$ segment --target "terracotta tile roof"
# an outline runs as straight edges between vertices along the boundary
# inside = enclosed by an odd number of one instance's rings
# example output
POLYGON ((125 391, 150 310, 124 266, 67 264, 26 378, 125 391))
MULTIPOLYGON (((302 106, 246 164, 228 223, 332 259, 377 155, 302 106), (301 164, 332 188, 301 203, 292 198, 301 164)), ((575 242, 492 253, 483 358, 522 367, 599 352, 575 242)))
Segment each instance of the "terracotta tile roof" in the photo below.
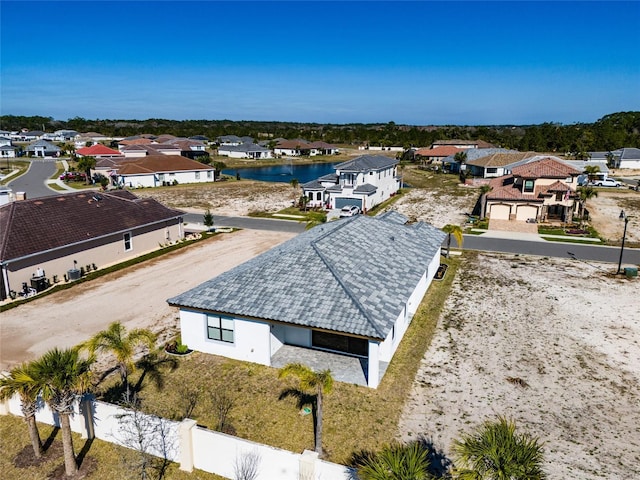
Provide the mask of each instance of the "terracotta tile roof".
POLYGON ((170 172, 185 171, 196 171, 215 170, 212 167, 191 159, 177 155, 150 155, 134 159, 118 166, 118 175, 129 175, 170 172))
POLYGON ((476 159, 465 162, 469 165, 483 167, 503 167, 526 159, 538 155, 536 152, 518 152, 512 153, 498 152, 500 153, 495 153, 476 159))
POLYGON ((459 152, 466 150, 453 146, 439 146, 431 149, 426 148, 420 149, 415 152, 416 155, 420 155, 426 157, 446 157, 450 155, 454 155, 459 152))
POLYGON ((580 171, 558 160, 547 157, 545 158, 518 166, 512 169, 512 174, 517 177, 532 179, 539 178, 567 178, 567 177, 580 175, 580 171))
POLYGON ((107 235, 131 230, 144 225, 159 223, 182 216, 184 212, 169 208, 150 198, 139 198, 129 192, 119 191, 112 193, 80 192, 13 202, 0 207, 0 225, 4 225, 0 232, 0 261, 6 261, 73 244, 85 242, 107 235))
POLYGON ((90 147, 86 147, 76 150, 77 154, 85 156, 108 155, 120 155, 119 151, 112 149, 101 144, 97 144, 90 147))
POLYGON ((558 192, 565 192, 570 189, 570 198, 574 198, 576 194, 570 187, 562 182, 557 181, 549 185, 536 185, 533 193, 521 193, 522 183, 514 183, 516 179, 513 175, 508 175, 499 178, 495 178, 488 183, 493 188, 487 195, 487 200, 501 200, 510 201, 525 200, 533 202, 544 202, 544 196, 548 196, 558 192))

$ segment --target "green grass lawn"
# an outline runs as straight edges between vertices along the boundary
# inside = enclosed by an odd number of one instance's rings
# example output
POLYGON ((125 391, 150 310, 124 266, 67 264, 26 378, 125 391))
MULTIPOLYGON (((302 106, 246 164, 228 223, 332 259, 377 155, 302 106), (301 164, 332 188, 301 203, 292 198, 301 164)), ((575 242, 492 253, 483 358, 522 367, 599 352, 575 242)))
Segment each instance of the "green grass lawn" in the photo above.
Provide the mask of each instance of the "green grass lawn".
MULTIPOLYGON (((47 424, 38 424, 41 439, 46 446, 51 440, 51 454, 49 459, 38 466, 22 467, 16 467, 13 462, 17 454, 25 447, 31 448, 26 425, 23 419, 10 415, 0 417, 0 477, 4 479, 29 480, 41 480, 47 478, 56 468, 64 463, 61 446, 62 440, 62 432, 47 424)), ((104 480, 140 478, 140 472, 130 465, 137 459, 137 452, 99 440, 88 441, 73 433, 74 448, 76 455, 81 457, 86 462, 96 461, 95 471, 88 478, 92 480, 104 480)), ((179 465, 171 462, 164 478, 168 480, 221 480, 225 478, 198 470, 190 473, 179 470, 179 465)))
MULTIPOLYGON (((140 393, 147 411, 169 418, 183 419, 190 403, 195 405, 190 417, 212 430, 217 426, 218 418, 212 397, 214 392, 223 392, 233 402, 228 421, 237 436, 295 452, 314 448, 312 415, 301 416, 293 398, 279 399, 285 389, 295 387, 295 381, 278 380, 278 369, 195 352, 178 360, 177 368, 163 372, 161 386, 154 384, 147 375, 140 393)), ((325 397, 323 445, 330 461, 347 463, 354 452, 364 449, 378 449, 396 437, 401 412, 422 358, 430 344, 442 309, 461 258, 446 259, 449 268, 443 281, 433 282, 400 345, 378 389, 336 382, 333 392, 325 397)), ((117 398, 113 388, 118 379, 112 376, 102 387, 102 392, 117 398)), ((139 379, 140 371, 131 376, 133 384, 139 379)))

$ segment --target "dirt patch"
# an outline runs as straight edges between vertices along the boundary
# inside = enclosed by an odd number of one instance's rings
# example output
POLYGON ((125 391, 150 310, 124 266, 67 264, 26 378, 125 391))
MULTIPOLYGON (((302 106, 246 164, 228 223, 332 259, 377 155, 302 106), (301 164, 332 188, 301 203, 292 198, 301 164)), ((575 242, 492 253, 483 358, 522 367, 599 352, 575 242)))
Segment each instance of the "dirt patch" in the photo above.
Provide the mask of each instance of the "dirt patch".
POLYGON ((599 191, 597 197, 590 200, 587 203, 592 225, 599 233, 604 238, 610 243, 620 243, 623 235, 624 223, 619 217, 622 209, 629 218, 627 229, 626 239, 630 243, 640 243, 640 192, 626 191, 599 191))
POLYGON ((0 369, 9 369, 21 362, 37 358, 53 347, 64 348, 75 346, 97 332, 106 328, 111 322, 120 321, 128 328, 148 328, 160 334, 160 343, 175 334, 178 328, 178 313, 176 308, 168 305, 166 300, 187 290, 295 236, 289 233, 245 230, 230 234, 223 234, 211 240, 204 241, 161 258, 132 267, 19 306, 2 314, 2 334, 0 338, 0 369))
POLYGON ((610 265, 524 256, 492 254, 469 254, 459 270, 432 343, 424 358, 402 416, 398 435, 407 440, 426 434, 450 457, 452 441, 482 422, 503 415, 513 418, 523 430, 541 438, 545 444, 545 469, 551 479, 637 478, 640 474, 640 342, 640 318, 637 313, 638 280, 612 276, 610 265))
POLYGON ((17 453, 12 464, 18 468, 28 468, 41 465, 45 463, 63 458, 63 449, 62 444, 60 441, 51 443, 51 445, 46 448, 39 459, 34 456, 34 451, 31 444, 27 445, 17 453))
POLYGON ((98 466, 98 463, 96 459, 92 457, 86 457, 79 466, 77 473, 70 477, 66 476, 64 464, 59 465, 56 469, 47 476, 47 480, 81 480, 91 478, 92 473, 96 471, 98 466))

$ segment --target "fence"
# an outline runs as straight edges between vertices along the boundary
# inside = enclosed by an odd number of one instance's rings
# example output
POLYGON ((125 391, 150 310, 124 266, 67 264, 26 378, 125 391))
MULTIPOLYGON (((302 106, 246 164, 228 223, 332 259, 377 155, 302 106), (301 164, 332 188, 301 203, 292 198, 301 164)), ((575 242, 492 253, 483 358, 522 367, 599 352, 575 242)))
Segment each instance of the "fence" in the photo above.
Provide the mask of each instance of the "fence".
MULTIPOLYGON (((307 451, 299 454, 206 429, 197 425, 195 421, 188 419, 178 422, 157 417, 96 400, 89 395, 76 402, 71 420, 71 429, 86 439, 96 438, 128 448, 141 449, 148 453, 180 464, 180 469, 191 472, 195 468, 231 479, 237 478, 239 471, 251 469, 257 473, 255 480, 267 480, 276 478, 280 480, 351 480, 355 478, 353 470, 345 466, 320 460, 315 452, 307 451), (143 433, 144 445, 137 444, 139 431, 143 433)), ((36 416, 36 421, 60 427, 59 416, 42 402, 36 416)), ((22 416, 20 399, 17 395, 0 405, 0 415, 12 414, 22 416)))

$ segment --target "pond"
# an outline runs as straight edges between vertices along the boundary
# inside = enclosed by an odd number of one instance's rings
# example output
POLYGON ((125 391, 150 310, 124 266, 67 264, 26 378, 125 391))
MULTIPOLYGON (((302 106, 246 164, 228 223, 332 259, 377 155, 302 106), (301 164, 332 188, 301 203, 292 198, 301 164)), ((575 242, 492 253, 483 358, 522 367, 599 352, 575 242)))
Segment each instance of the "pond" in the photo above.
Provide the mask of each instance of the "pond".
POLYGON ((322 176, 335 172, 334 166, 342 162, 334 163, 323 163, 299 165, 286 164, 260 167, 248 167, 224 169, 222 173, 226 175, 234 176, 238 173, 241 179, 246 179, 271 182, 279 182, 288 183, 295 178, 301 184, 314 180, 322 176))

